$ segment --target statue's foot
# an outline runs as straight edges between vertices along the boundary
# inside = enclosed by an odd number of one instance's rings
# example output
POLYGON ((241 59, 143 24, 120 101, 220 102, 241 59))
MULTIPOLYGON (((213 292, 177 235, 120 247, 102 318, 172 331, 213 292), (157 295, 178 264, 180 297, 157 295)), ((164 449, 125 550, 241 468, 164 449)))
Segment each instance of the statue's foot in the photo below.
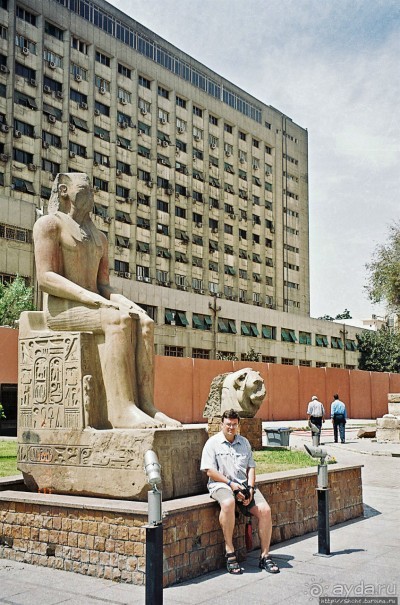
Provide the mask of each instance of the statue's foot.
POLYGON ((136 406, 131 404, 122 409, 120 414, 112 414, 109 419, 114 429, 115 428, 121 429, 146 428, 164 428, 166 423, 161 419, 154 419, 145 413, 136 406))
POLYGON ((171 418, 165 414, 161 412, 157 411, 154 417, 155 420, 163 422, 166 426, 179 427, 183 426, 182 425, 180 421, 171 418))

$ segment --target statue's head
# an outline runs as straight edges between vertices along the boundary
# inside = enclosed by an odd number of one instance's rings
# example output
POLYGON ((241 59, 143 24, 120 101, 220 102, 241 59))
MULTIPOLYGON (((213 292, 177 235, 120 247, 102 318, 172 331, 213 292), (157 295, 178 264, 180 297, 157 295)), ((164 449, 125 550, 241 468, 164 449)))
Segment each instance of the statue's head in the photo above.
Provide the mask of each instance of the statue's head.
POLYGON ((54 180, 48 206, 48 213, 61 212, 68 213, 73 205, 80 208, 84 207, 89 211, 93 208, 93 192, 89 178, 86 173, 59 173, 54 180))

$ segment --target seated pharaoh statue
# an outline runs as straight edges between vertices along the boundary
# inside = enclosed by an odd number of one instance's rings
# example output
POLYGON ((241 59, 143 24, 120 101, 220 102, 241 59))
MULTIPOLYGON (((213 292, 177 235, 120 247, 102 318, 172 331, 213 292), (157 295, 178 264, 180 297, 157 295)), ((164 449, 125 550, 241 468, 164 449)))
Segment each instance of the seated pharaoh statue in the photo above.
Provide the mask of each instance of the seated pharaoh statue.
POLYGON ((46 330, 57 332, 83 332, 99 335, 98 342, 101 376, 100 387, 104 389, 107 408, 108 427, 118 429, 176 427, 181 425, 154 407, 154 323, 143 309, 118 292, 110 285, 108 259, 108 243, 104 234, 97 229, 90 216, 94 201, 93 191, 88 176, 82 173, 57 174, 53 185, 47 214, 38 219, 34 226, 33 233, 38 284, 44 294, 43 308, 46 330))

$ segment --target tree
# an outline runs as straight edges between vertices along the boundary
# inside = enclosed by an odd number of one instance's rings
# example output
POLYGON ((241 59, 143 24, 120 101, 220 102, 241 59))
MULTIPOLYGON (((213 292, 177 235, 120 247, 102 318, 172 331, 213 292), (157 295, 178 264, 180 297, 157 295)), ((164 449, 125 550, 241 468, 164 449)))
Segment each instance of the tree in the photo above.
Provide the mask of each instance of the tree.
POLYGON ((23 278, 19 276, 17 276, 14 281, 6 285, 0 284, 0 325, 16 328, 21 312, 24 311, 34 310, 33 299, 33 287, 27 287, 23 278))
POLYGON ((356 335, 360 357, 359 358, 359 370, 400 373, 400 335, 398 331, 391 330, 385 326, 376 331, 365 330, 361 333, 356 335))
POLYGON ((255 351, 253 347, 251 347, 243 356, 242 360, 245 361, 255 362, 259 362, 260 360, 261 353, 255 351))
POLYGON ((348 309, 345 309, 343 313, 338 314, 334 317, 333 317, 329 315, 325 315, 321 317, 317 318, 322 320, 331 321, 348 319, 352 319, 352 317, 348 309))
POLYGON ((372 261, 366 265, 369 275, 366 287, 370 300, 374 303, 385 302, 391 311, 398 313, 400 312, 400 222, 395 222, 390 227, 386 245, 379 245, 375 250, 373 254, 372 261))

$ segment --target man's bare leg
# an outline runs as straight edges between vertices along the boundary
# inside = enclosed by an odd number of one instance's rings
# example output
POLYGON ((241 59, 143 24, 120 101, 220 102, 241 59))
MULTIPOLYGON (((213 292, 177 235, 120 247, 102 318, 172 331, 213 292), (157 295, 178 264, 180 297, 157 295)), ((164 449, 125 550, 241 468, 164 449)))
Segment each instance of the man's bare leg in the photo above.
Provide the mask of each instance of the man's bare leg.
POLYGON ((139 314, 140 321, 136 322, 137 326, 136 333, 136 372, 139 379, 137 382, 138 394, 138 399, 141 410, 158 422, 171 426, 181 426, 180 422, 169 417, 165 414, 157 410, 154 405, 154 324, 153 320, 143 313, 139 314))

